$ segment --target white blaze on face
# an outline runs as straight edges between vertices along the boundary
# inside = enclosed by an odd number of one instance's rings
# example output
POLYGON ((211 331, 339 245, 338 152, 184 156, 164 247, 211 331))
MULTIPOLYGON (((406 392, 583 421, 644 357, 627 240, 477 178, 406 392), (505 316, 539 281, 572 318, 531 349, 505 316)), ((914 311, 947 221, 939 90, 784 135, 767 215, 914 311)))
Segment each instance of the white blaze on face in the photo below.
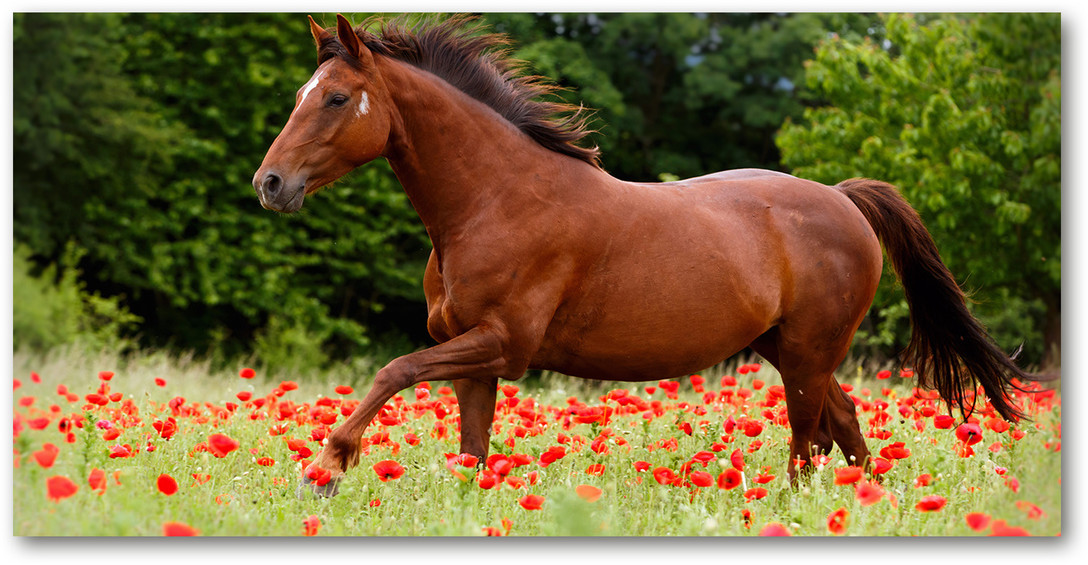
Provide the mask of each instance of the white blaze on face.
POLYGON ((310 92, 319 85, 320 80, 325 76, 325 69, 318 69, 308 82, 303 86, 301 97, 296 107, 296 109, 302 105, 310 92))
POLYGON ((360 116, 367 114, 369 109, 369 100, 368 95, 365 91, 361 91, 361 100, 357 110, 357 115, 360 116))

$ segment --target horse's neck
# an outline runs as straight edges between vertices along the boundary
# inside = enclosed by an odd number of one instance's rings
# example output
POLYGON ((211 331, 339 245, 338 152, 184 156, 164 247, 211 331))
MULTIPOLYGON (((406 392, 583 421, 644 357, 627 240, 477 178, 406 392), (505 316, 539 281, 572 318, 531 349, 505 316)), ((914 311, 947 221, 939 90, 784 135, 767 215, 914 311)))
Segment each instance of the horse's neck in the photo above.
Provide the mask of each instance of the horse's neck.
POLYGON ((574 189, 582 176, 608 175, 585 163, 542 147, 489 107, 467 95, 435 76, 403 63, 386 60, 383 76, 396 107, 393 129, 386 155, 437 248, 444 236, 461 232, 482 214, 494 215, 497 208, 507 208, 500 215, 505 216, 547 200, 563 201, 563 191, 574 189))

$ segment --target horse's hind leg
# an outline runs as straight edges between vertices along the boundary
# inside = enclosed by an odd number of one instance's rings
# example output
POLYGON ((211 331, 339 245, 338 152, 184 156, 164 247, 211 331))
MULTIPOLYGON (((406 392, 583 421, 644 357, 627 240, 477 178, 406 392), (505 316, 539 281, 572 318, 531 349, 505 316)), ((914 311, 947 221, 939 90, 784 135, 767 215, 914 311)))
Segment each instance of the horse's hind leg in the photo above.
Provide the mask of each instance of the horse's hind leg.
POLYGON ((850 343, 850 335, 844 332, 829 335, 820 324, 798 324, 792 327, 780 326, 769 331, 752 343, 752 348, 762 355, 778 369, 782 376, 792 434, 788 471, 791 481, 795 481, 799 467, 803 469, 810 463, 812 454, 829 452, 837 442, 848 459, 852 454, 856 460, 867 454, 854 414, 853 404, 836 383, 833 372, 845 357, 850 343))
POLYGON ((867 468, 870 454, 861 431, 856 412, 856 407, 846 392, 841 389, 833 379, 832 385, 829 389, 822 418, 826 427, 844 455, 848 464, 867 468))
POLYGON ((452 381, 457 396, 460 413, 461 431, 461 453, 467 453, 477 457, 481 465, 488 455, 490 442, 490 431, 493 423, 496 401, 497 378, 489 379, 460 379, 452 381))

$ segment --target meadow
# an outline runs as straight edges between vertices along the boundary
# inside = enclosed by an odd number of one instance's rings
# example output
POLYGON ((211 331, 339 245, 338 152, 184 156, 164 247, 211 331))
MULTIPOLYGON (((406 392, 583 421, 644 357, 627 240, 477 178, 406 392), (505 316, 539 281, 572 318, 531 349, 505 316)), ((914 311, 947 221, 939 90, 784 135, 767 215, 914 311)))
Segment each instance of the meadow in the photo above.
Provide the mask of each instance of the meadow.
POLYGON ((909 372, 848 363, 837 378, 854 400, 875 463, 870 473, 849 464, 837 449, 818 462, 795 488, 785 473, 790 433, 779 377, 772 367, 757 362, 728 364, 685 378, 646 383, 599 383, 547 373, 500 386, 490 457, 481 463, 458 455, 458 407, 448 383, 437 382, 401 392, 367 430, 363 461, 341 482, 339 496, 327 499, 295 495, 303 467, 319 452, 325 434, 346 416, 365 392, 371 372, 349 370, 271 375, 242 366, 214 371, 205 363, 158 353, 131 358, 62 352, 43 357, 14 354, 13 534, 17 536, 705 536, 1056 536, 1062 531, 1061 398, 1058 389, 1018 397, 1033 419, 1008 426, 983 406, 965 423, 928 392, 916 389, 909 372))

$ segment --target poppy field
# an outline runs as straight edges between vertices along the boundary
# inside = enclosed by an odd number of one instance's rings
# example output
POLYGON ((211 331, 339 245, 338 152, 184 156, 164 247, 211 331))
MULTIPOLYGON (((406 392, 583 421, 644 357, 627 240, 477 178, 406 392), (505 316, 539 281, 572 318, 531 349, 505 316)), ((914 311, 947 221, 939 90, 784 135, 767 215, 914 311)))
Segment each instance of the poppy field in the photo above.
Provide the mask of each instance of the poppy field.
POLYGON ((1061 533, 1061 396, 1055 389, 1016 396, 1032 419, 1011 425, 996 417, 983 403, 967 421, 951 415, 932 392, 916 389, 909 370, 852 370, 837 377, 854 402, 874 460, 868 471, 844 461, 838 449, 817 459, 796 487, 790 485, 785 464, 790 433, 781 383, 772 366, 758 363, 723 365, 698 375, 647 383, 598 383, 549 374, 499 386, 490 455, 484 462, 458 452, 458 406, 448 382, 434 382, 401 392, 388 403, 366 432, 362 460, 339 485, 339 496, 327 499, 296 495, 303 469, 318 453, 326 436, 357 404, 370 381, 351 382, 343 375, 271 377, 245 367, 215 372, 195 363, 153 357, 122 362, 112 358, 33 360, 16 356, 14 377, 13 532, 16 536, 763 536, 1055 536, 1061 533))

